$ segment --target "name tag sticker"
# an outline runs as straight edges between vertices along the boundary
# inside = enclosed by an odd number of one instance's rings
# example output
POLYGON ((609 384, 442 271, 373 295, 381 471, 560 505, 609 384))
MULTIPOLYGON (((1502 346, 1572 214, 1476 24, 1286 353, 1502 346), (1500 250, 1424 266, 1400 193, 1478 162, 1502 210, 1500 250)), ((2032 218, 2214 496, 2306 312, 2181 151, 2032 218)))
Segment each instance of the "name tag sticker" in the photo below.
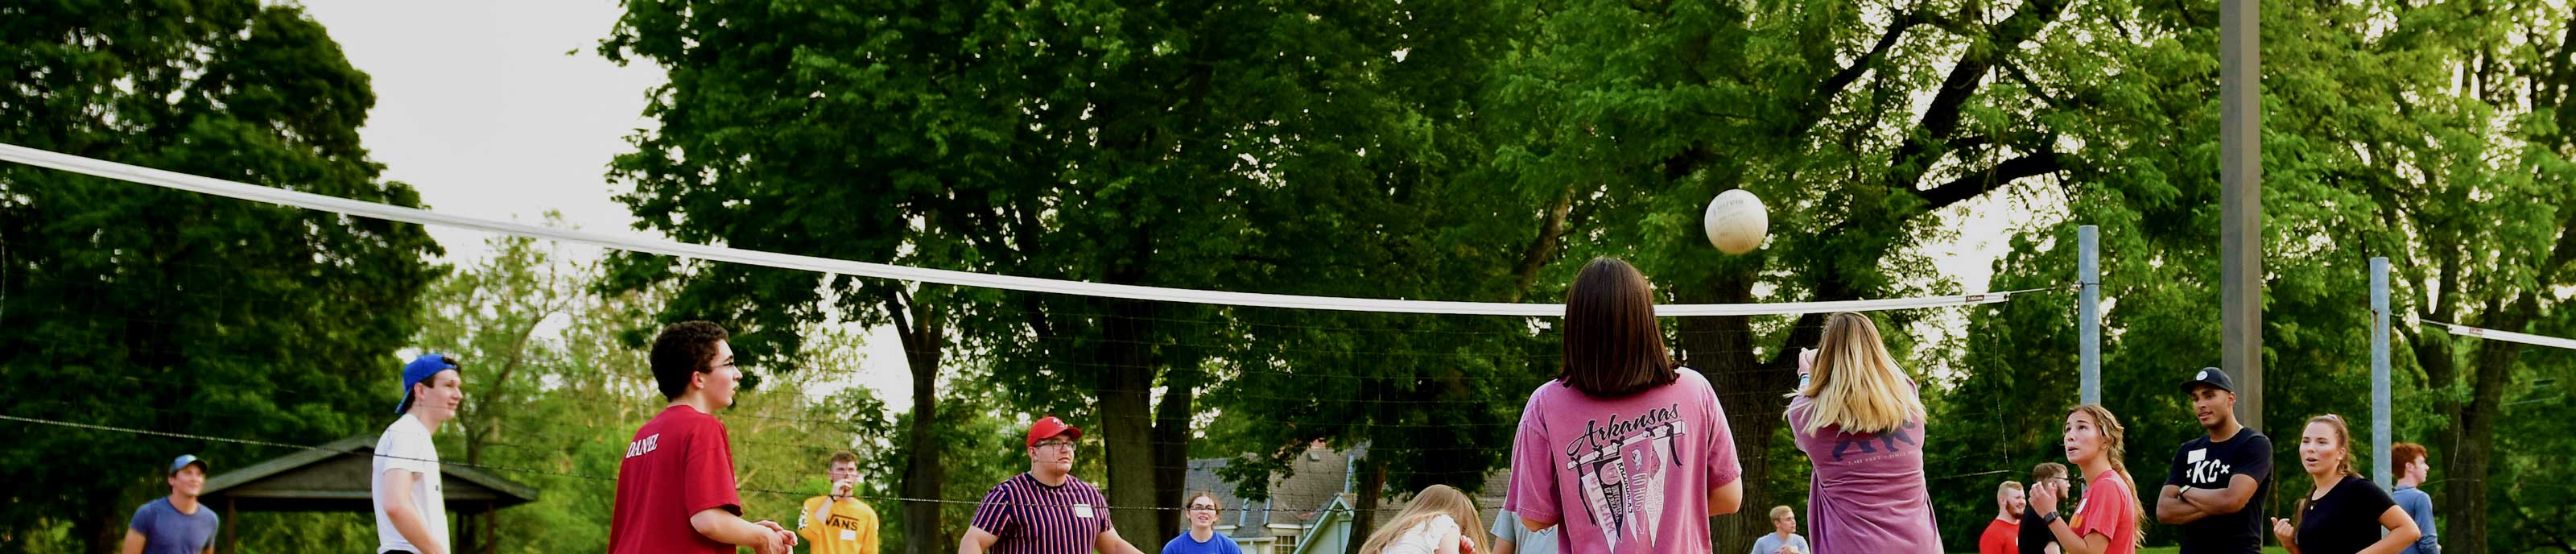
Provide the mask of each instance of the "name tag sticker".
POLYGON ((2186 463, 2197 463, 2205 460, 2207 453, 2206 449, 2197 449, 2189 451, 2186 455, 2186 463))
POLYGON ((839 532, 840 541, 855 541, 857 537, 855 530, 849 529, 844 529, 839 532))
POLYGON ((1079 518, 1090 518, 1094 517, 1092 509, 1088 504, 1074 504, 1072 507, 1074 515, 1079 518))

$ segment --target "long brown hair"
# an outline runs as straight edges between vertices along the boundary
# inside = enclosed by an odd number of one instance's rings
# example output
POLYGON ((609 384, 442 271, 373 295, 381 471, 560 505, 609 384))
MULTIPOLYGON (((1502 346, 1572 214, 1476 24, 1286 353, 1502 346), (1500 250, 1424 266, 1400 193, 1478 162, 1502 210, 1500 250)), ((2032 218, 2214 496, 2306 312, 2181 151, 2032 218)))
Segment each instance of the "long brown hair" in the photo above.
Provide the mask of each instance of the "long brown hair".
POLYGON ((1671 359, 1654 313, 1652 288, 1640 271, 1616 258, 1602 257, 1591 260, 1579 273, 1567 293, 1562 333, 1562 361, 1558 378, 1563 384, 1597 397, 1623 397, 1674 382, 1678 377, 1677 364, 1671 359))
POLYGON ((1362 554, 1379 554, 1394 540, 1416 526, 1425 524, 1442 515, 1450 516, 1460 528, 1461 536, 1472 542, 1477 552, 1486 552, 1486 541, 1480 540, 1482 533, 1481 519, 1473 501, 1457 489, 1444 485, 1431 485, 1416 495, 1412 504, 1400 512, 1385 525, 1372 533, 1358 552, 1362 554))
POLYGON ((1813 398, 1804 425, 1798 433, 1813 435, 1830 425, 1839 425, 1842 431, 1852 433, 1878 433, 1901 428, 1908 423, 1926 419, 1926 409, 1886 349, 1874 322, 1865 315, 1844 311, 1828 316, 1808 386, 1792 394, 1813 398))
MULTIPOLYGON (((2127 490, 2125 494, 2132 499, 2132 521, 2144 521, 2143 506, 2136 501, 2138 490, 2130 473, 2125 466, 2125 428, 2111 411, 2099 404, 2083 404, 2073 408, 2069 414, 2083 414, 2089 418, 2104 439, 2105 453, 2109 464, 2127 490)), ((2142 529, 2136 536, 2142 545, 2145 534, 2142 529)), ((2093 476, 2087 475, 2081 478, 2089 483, 2093 476)))

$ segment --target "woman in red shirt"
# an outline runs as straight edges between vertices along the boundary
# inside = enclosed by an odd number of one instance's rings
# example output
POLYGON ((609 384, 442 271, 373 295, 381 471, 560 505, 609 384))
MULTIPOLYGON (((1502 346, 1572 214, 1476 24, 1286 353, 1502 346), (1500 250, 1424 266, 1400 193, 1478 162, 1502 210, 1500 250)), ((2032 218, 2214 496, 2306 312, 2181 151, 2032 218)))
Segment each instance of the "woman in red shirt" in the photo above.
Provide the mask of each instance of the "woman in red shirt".
POLYGON ((2067 417, 2063 442, 2068 458, 2088 480, 2084 498, 2072 520, 2058 517, 2059 498, 2045 489, 2029 496, 2030 504, 2039 512, 2067 554, 2135 554, 2139 540, 2138 522, 2143 513, 2130 475, 2122 461, 2125 453, 2124 428, 2110 411, 2098 405, 2088 404, 2075 407, 2067 417))

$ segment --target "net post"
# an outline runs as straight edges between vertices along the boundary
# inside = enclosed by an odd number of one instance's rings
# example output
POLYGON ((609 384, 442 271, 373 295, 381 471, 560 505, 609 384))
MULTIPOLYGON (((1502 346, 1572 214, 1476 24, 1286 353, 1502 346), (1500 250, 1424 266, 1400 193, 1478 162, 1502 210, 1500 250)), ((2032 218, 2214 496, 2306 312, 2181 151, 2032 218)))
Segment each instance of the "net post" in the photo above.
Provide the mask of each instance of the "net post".
POLYGON ((2369 261, 2371 295, 2370 300, 2373 317, 2371 334, 2372 430, 2372 476, 2384 491, 2392 491, 2394 482, 2391 478, 2392 419, 2390 366, 2391 362, 2390 319, 2390 263, 2387 257, 2373 257, 2369 261))
POLYGON ((2099 294, 2100 278, 2098 254, 2098 226, 2084 225, 2077 228, 2079 267, 2078 281, 2080 288, 2078 323, 2079 335, 2079 352, 2081 377, 2080 396, 2082 403, 2097 404, 2101 403, 2099 294))

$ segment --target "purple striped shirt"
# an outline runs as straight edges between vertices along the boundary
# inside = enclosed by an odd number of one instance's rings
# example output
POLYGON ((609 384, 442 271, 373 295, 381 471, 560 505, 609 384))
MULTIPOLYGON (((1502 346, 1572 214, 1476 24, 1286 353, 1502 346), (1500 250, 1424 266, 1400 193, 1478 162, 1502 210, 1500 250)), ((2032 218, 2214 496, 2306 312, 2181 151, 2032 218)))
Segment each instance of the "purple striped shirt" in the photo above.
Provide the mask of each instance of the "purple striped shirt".
POLYGON ((999 537, 989 554, 1089 554, 1100 534, 1112 528, 1104 496, 1091 485, 1069 475, 1062 486, 1049 486, 1023 472, 993 487, 978 507, 971 525, 999 537))

